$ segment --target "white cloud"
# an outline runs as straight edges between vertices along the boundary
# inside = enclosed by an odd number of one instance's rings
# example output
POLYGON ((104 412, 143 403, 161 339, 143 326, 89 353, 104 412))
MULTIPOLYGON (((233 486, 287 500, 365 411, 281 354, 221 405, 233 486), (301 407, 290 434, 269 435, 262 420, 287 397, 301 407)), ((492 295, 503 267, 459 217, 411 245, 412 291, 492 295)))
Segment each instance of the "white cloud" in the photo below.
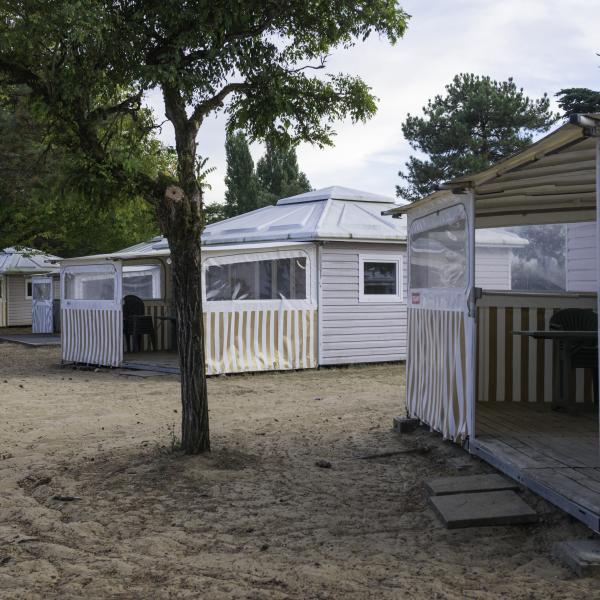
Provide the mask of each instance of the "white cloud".
MULTIPOLYGON (((533 98, 546 92, 551 96, 563 87, 581 87, 600 88, 600 59, 596 54, 600 49, 600 18, 594 0, 572 0, 568 2, 553 0, 440 0, 425 3, 421 0, 407 0, 399 2, 412 17, 405 37, 394 48, 382 40, 372 39, 350 50, 335 52, 330 59, 329 71, 358 74, 370 84, 379 100, 378 114, 366 124, 339 123, 334 147, 322 150, 306 145, 299 147, 299 163, 315 188, 338 184, 393 196, 398 172, 411 150, 402 135, 401 124, 408 112, 417 113, 430 97, 443 91, 446 84, 459 72, 474 72, 502 80, 511 76, 533 98)), ((224 193, 224 118, 219 117, 206 122, 198 137, 199 151, 218 170, 209 176, 213 189, 206 194, 209 201, 221 201, 224 193)), ((147 101, 162 115, 160 95, 153 92, 147 101)), ((161 136, 166 142, 173 143, 172 129, 165 127, 161 136)), ((253 153, 257 158, 261 148, 255 147, 253 153)))

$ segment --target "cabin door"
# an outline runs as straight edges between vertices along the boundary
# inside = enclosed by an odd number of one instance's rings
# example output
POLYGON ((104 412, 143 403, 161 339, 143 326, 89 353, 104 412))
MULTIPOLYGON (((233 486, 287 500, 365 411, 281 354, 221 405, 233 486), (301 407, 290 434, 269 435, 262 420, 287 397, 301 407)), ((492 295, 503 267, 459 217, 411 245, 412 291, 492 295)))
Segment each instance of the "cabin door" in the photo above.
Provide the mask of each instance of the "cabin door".
POLYGON ((474 218, 473 199, 470 194, 449 194, 408 213, 409 249, 409 286, 407 302, 408 322, 407 379, 407 407, 410 415, 419 419, 453 441, 464 442, 473 431, 475 312, 474 266, 474 218))
POLYGON ((85 264, 64 266, 61 270, 61 345, 63 361, 95 365, 116 367, 121 365, 123 356, 122 276, 122 267, 119 261, 105 261, 100 264, 85 264))
POLYGON ((32 333, 47 334, 53 333, 53 281, 51 277, 43 276, 34 276, 32 279, 32 333))

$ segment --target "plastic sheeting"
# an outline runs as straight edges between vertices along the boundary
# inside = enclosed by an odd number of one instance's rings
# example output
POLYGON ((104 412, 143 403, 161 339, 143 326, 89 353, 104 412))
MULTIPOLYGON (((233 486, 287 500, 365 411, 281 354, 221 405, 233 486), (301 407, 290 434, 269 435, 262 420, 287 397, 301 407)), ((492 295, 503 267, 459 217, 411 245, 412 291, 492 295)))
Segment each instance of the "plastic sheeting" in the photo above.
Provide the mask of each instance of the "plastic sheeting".
POLYGON ((206 297, 208 301, 226 301, 296 299, 305 300, 307 291, 307 257, 294 257, 292 258, 278 258, 270 260, 248 260, 241 262, 208 266, 206 274, 206 297))
POLYGON ((434 215, 415 220, 410 229, 410 284, 412 289, 451 288, 464 290, 467 285, 467 270, 468 238, 466 213, 462 205, 456 205, 439 211, 434 215))
POLYGON ((69 267, 64 270, 64 282, 63 287, 65 300, 83 300, 106 301, 115 299, 115 271, 114 267, 110 265, 104 266, 69 267))

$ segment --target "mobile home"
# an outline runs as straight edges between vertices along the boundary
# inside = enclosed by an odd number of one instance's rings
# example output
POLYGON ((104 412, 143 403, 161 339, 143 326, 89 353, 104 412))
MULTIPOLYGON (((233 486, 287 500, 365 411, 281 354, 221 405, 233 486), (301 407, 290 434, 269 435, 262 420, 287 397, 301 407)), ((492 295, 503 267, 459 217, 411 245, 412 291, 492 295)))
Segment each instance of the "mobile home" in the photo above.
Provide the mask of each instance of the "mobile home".
POLYGON ((0 327, 25 326, 32 326, 32 315, 35 311, 37 317, 42 317, 42 312, 36 309, 36 305, 41 307, 41 302, 36 302, 41 292, 48 293, 49 297, 50 315, 52 314, 51 300, 60 298, 58 257, 29 248, 6 248, 0 252, 0 327), (46 287, 42 288, 37 286, 38 283, 46 287))
POLYGON ((570 291, 562 293, 487 292, 476 287, 477 261, 476 230, 517 225, 594 222, 594 226, 573 226, 571 231, 584 246, 598 248, 597 207, 599 192, 599 154, 600 115, 578 116, 526 150, 486 170, 451 181, 440 190, 408 206, 396 207, 386 214, 408 215, 408 336, 406 401, 408 414, 422 421, 447 438, 463 444, 471 451, 600 532, 600 465, 597 391, 597 330, 577 323, 559 327, 562 309, 584 309, 573 314, 594 324, 597 319, 598 295, 597 261, 581 263, 571 243, 568 271, 584 266, 571 280, 570 291), (573 361, 571 351, 591 356, 596 356, 589 365, 573 361))
MULTIPOLYGON (((207 374, 309 368, 325 365, 403 360, 406 356, 406 222, 380 213, 398 206, 392 199, 341 187, 331 187, 280 200, 275 204, 207 226, 202 237, 202 272, 207 374)), ((130 293, 144 299, 146 314, 153 317, 158 352, 173 351, 175 342, 168 241, 158 238, 116 253, 62 261, 63 360, 112 366, 156 364, 157 353, 123 355, 122 298, 130 293)), ((510 289, 511 250, 527 243, 516 235, 500 232, 482 232, 479 241, 484 286, 504 290, 510 289)), ((145 339, 143 350, 150 350, 150 339, 145 339)))

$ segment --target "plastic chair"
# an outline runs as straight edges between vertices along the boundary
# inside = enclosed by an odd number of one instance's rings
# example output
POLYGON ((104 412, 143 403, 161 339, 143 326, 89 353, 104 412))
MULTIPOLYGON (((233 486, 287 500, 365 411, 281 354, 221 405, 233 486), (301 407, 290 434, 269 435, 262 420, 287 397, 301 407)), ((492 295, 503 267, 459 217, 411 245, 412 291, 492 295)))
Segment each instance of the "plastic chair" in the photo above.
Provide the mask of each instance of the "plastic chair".
MULTIPOLYGON (((594 402, 598 404, 598 339, 594 340, 583 340, 576 344, 570 344, 565 348, 565 342, 560 342, 560 352, 566 351, 572 368, 592 369, 594 385, 594 402)), ((550 318, 549 328, 553 330, 574 331, 598 331, 598 315, 594 311, 587 309, 568 308, 559 311, 550 318)))
POLYGON ((145 307, 142 299, 134 295, 126 295, 123 300, 123 332, 126 342, 127 352, 131 352, 131 338, 133 338, 133 348, 134 352, 139 351, 140 344, 140 340, 143 335, 149 335, 152 349, 156 350, 156 336, 152 317, 145 314, 145 307))

